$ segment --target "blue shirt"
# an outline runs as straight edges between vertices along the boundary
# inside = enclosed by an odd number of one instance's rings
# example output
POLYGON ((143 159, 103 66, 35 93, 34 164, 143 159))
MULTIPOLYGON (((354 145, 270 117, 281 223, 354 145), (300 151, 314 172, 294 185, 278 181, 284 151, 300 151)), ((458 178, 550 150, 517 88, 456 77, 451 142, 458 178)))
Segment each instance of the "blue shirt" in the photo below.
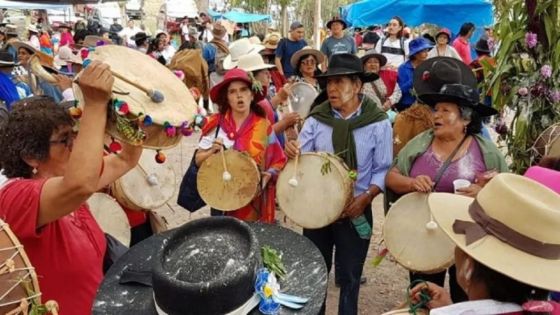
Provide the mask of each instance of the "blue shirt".
POLYGON ((414 69, 410 60, 408 60, 398 68, 398 77, 397 82, 402 92, 402 96, 399 102, 396 107, 400 111, 404 110, 411 106, 416 100, 416 98, 413 94, 413 79, 414 69))
POLYGON ((284 38, 280 40, 276 49, 276 57, 280 58, 285 79, 294 75, 294 70, 291 64, 291 58, 295 52, 300 50, 307 45, 305 40, 294 41, 284 38))
POLYGON ((343 53, 356 54, 356 45, 354 39, 348 35, 345 35, 341 38, 329 37, 325 40, 321 46, 321 52, 329 58, 333 55, 343 53))
MULTIPOLYGON (((388 119, 381 121, 353 130, 358 166, 357 170, 358 176, 354 188, 354 197, 363 193, 372 185, 375 185, 385 192, 385 176, 391 165, 393 156, 392 151, 392 129, 391 124, 388 119)), ((306 119, 303 127, 299 134, 299 140, 301 147, 301 152, 323 152, 334 153, 334 149, 332 143, 332 136, 333 128, 318 121, 312 117, 306 119)), ((334 116, 339 119, 343 119, 339 112, 333 110, 334 116)), ((348 118, 349 119, 361 114, 361 108, 348 118)))
POLYGON ((202 52, 203 57, 207 63, 208 67, 208 72, 210 73, 215 71, 215 62, 216 52, 217 48, 212 44, 208 44, 204 45, 202 52))

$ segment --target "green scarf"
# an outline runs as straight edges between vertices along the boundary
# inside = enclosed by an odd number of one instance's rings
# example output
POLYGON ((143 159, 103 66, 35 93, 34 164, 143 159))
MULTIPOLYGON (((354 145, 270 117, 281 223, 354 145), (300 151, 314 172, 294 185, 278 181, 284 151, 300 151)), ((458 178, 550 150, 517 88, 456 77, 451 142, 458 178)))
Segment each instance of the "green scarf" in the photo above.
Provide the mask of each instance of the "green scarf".
POLYGON ((352 131, 370 124, 384 120, 388 118, 387 114, 379 108, 375 102, 364 95, 361 106, 361 114, 353 118, 347 120, 343 119, 335 118, 330 103, 326 101, 315 107, 311 112, 309 116, 314 118, 320 122, 328 125, 333 128, 332 137, 332 141, 334 149, 334 153, 340 156, 345 162, 349 168, 353 170, 357 169, 357 160, 355 142, 354 136, 352 131))

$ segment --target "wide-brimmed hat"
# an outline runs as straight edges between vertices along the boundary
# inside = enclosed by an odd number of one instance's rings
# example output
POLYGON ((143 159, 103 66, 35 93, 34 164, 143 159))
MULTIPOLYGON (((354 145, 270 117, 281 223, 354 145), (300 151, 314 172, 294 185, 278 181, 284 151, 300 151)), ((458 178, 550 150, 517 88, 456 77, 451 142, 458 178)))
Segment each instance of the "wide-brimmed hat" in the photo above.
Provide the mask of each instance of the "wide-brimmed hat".
POLYGON ((144 32, 139 32, 137 33, 131 37, 131 40, 134 41, 138 41, 147 39, 151 38, 144 32))
POLYGON ((332 23, 337 22, 342 24, 343 28, 343 30, 347 28, 347 26, 346 22, 338 17, 334 17, 329 21, 327 22, 326 26, 329 30, 331 27, 332 23))
POLYGON ((217 23, 213 23, 212 32, 211 30, 213 37, 215 37, 221 39, 224 37, 227 32, 226 28, 220 23, 216 22, 217 23))
POLYGON ((379 78, 378 74, 372 73, 365 73, 363 69, 363 65, 359 57, 352 54, 344 53, 340 54, 336 54, 331 56, 329 60, 329 66, 327 71, 323 73, 315 76, 318 80, 323 80, 333 76, 347 76, 358 75, 362 82, 370 82, 375 80, 379 78))
POLYGON ((278 45, 278 44, 282 37, 280 33, 276 32, 273 32, 266 35, 263 41, 263 45, 264 45, 266 49, 276 49, 278 45))
POLYGON ((62 23, 58 25, 59 30, 61 28, 65 28, 71 30, 72 30, 72 26, 70 24, 64 23, 62 23))
MULTIPOLYGON (((223 100, 223 95, 226 95, 228 88, 231 82, 237 81, 241 81, 247 83, 252 89, 253 85, 253 82, 248 73, 244 70, 237 68, 226 71, 223 80, 212 88, 210 91, 210 97, 213 103, 217 103, 220 107, 228 104, 220 104, 223 100)), ((253 90, 254 101, 257 102, 263 99, 265 95, 253 90)), ((252 55, 254 58, 255 54, 252 55)))
POLYGON ((413 82, 415 91, 421 101, 433 107, 439 102, 450 102, 455 103, 459 106, 464 106, 473 108, 480 116, 491 116, 498 112, 491 107, 480 104, 479 93, 477 89, 477 81, 471 69, 461 61, 457 59, 449 57, 435 57, 427 60, 422 63, 415 69, 413 82))
POLYGON ((10 43, 16 50, 17 52, 20 48, 24 48, 32 54, 33 54, 38 51, 37 50, 37 49, 30 45, 29 43, 21 41, 15 41, 11 43, 10 43))
POLYGON ((451 38, 451 31, 447 28, 443 28, 441 29, 436 33, 435 37, 436 41, 437 39, 439 36, 439 35, 443 34, 447 35, 448 39, 448 42, 451 38))
MULTIPOLYGON (((324 301, 327 285, 327 270, 320 251, 305 237, 281 226, 258 223, 246 223, 230 217, 209 217, 192 221, 174 230, 155 235, 135 245, 110 268, 98 290, 93 306, 92 314, 136 314, 140 315, 173 314, 227 314, 245 305, 246 300, 259 302, 259 296, 255 294, 259 272, 262 265, 261 252, 265 246, 277 251, 286 269, 286 275, 278 281, 280 292, 308 299, 301 309, 293 309, 283 306, 279 314, 318 314, 324 301), (130 304, 131 297, 138 301, 130 304)), ((253 310, 250 306, 234 314, 258 314, 258 307, 253 310)))
POLYGON ((434 218, 442 229, 461 250, 480 263, 515 280, 543 289, 556 291, 560 290, 560 237, 560 195, 541 184, 522 176, 508 173, 501 173, 488 182, 477 195, 476 199, 448 193, 432 193, 429 198, 429 205, 434 218))
POLYGON ((111 40, 103 38, 103 37, 95 35, 87 35, 84 39, 82 46, 85 47, 94 47, 113 44, 111 40))
POLYGON ((236 67, 240 57, 247 54, 256 53, 260 52, 265 47, 257 44, 252 44, 248 38, 243 38, 238 40, 237 40, 230 44, 229 49, 230 53, 224 58, 223 65, 224 69, 232 69, 236 67))
POLYGON ((560 171, 558 171, 551 169, 539 166, 532 166, 525 172, 524 176, 532 179, 542 184, 556 192, 560 195, 560 171))
POLYGON ((476 43, 474 48, 477 52, 486 54, 490 54, 491 52, 489 47, 487 38, 483 37, 481 37, 476 43))
POLYGON ((325 57, 323 53, 321 51, 314 49, 310 46, 306 46, 294 53, 290 59, 290 63, 294 69, 297 68, 300 61, 302 57, 309 55, 310 55, 314 56, 316 60, 318 65, 322 63, 323 63, 325 57))
POLYGON ((275 65, 270 64, 266 64, 263 59, 262 55, 258 54, 248 54, 250 55, 241 56, 241 57, 238 62, 237 68, 241 69, 247 72, 250 72, 259 70, 268 69, 276 67, 275 65))
POLYGON ((425 50, 432 49, 433 47, 426 39, 422 37, 419 37, 414 39, 409 42, 409 58, 425 50))
POLYGON ((36 33, 39 33, 40 31, 37 27, 36 25, 32 24, 28 26, 27 29, 28 31, 36 33))
POLYGON ((8 67, 12 67, 16 65, 17 65, 12 54, 6 51, 0 51, 0 66, 1 68, 8 67))
POLYGON ((369 59, 374 58, 378 59, 381 67, 385 66, 387 62, 387 58, 382 54, 376 52, 375 49, 369 49, 361 58, 362 64, 365 65, 365 64, 369 59))
POLYGON ((77 55, 72 52, 72 49, 67 46, 61 46, 58 51, 58 53, 54 58, 54 65, 58 67, 66 66, 68 62, 78 64, 82 64, 82 60, 80 56, 77 55))

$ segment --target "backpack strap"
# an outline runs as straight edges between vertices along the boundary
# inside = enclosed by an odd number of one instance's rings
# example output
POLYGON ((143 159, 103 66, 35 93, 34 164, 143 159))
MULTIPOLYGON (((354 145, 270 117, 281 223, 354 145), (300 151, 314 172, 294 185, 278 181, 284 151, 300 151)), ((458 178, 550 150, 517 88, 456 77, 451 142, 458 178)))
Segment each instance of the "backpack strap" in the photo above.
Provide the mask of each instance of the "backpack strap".
POLYGON ((400 39, 400 46, 402 50, 403 54, 403 58, 406 63, 406 52, 404 48, 405 48, 404 45, 405 45, 404 42, 404 36, 401 36, 400 39))

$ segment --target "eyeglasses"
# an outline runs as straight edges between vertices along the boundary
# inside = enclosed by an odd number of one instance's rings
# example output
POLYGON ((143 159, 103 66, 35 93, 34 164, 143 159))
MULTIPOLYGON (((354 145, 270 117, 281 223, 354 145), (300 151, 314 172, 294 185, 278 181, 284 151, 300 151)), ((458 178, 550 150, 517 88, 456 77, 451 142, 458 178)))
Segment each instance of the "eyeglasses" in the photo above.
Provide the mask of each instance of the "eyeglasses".
POLYGON ((73 146, 73 142, 77 135, 77 133, 73 132, 71 132, 66 134, 65 133, 64 137, 59 140, 50 140, 49 143, 52 144, 62 144, 67 148, 69 148, 73 146))
POLYGON ((300 63, 303 65, 316 65, 316 60, 314 59, 307 59, 309 60, 304 60, 300 63))

